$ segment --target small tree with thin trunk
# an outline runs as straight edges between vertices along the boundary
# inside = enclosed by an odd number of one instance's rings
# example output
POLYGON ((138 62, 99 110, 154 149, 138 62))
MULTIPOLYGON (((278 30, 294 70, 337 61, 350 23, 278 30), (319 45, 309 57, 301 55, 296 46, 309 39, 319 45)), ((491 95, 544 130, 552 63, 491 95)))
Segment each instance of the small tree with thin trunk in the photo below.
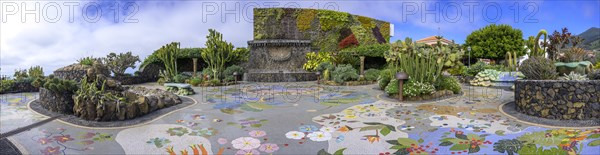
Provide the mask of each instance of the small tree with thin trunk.
POLYGON ((127 68, 129 68, 136 69, 135 64, 136 62, 140 62, 139 56, 135 56, 130 52, 117 54, 112 52, 106 56, 103 60, 107 67, 113 72, 115 76, 120 75, 124 75, 125 72, 127 68))

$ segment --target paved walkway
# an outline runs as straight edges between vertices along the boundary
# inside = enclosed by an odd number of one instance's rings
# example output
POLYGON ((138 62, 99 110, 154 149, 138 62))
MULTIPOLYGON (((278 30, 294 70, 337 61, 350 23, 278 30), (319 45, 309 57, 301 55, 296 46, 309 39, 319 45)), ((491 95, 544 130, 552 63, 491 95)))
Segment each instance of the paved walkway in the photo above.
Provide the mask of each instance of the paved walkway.
MULTIPOLYGON (((217 154, 316 154, 320 153, 367 154, 416 154, 420 153, 435 154, 510 154, 514 153, 527 154, 558 153, 597 154, 600 150, 600 129, 563 129, 551 128, 521 122, 504 115, 498 111, 498 106, 512 100, 513 92, 498 89, 475 87, 463 87, 464 95, 443 100, 421 103, 399 103, 385 98, 381 90, 377 90, 375 85, 347 87, 341 86, 318 86, 311 82, 302 83, 254 83, 225 87, 207 88, 193 87, 198 94, 190 96, 196 100, 197 104, 165 115, 149 123, 119 128, 91 128, 72 125, 56 120, 8 138, 25 154, 217 154)), ((37 98, 37 93, 21 93, 0 95, 0 132, 5 132, 40 121, 47 118, 28 109, 26 104, 37 98)), ((148 87, 158 87, 154 84, 143 84, 148 87)))

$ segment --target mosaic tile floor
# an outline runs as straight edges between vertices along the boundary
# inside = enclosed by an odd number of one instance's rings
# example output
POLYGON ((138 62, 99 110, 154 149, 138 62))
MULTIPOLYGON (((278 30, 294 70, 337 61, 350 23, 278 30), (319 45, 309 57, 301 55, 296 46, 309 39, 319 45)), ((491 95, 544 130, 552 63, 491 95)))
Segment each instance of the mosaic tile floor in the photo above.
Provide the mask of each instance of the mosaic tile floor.
MULTIPOLYGON (((386 98, 381 90, 377 90, 375 85, 349 87, 316 85, 312 82, 300 83, 254 83, 218 88, 194 88, 198 94, 192 96, 198 103, 190 107, 165 115, 154 121, 139 125, 121 128, 92 128, 76 126, 56 120, 8 138, 25 154, 217 154, 432 154, 598 154, 600 150, 600 128, 555 128, 527 123, 512 119, 498 111, 498 106, 512 100, 513 92, 498 89, 475 87, 463 87, 463 95, 447 99, 422 103, 400 103, 386 98)), ((28 109, 27 104, 37 98, 37 93, 21 93, 0 95, 0 132, 5 132, 40 121, 47 118, 28 109)), ((156 87, 156 84, 146 84, 147 87, 156 87)))

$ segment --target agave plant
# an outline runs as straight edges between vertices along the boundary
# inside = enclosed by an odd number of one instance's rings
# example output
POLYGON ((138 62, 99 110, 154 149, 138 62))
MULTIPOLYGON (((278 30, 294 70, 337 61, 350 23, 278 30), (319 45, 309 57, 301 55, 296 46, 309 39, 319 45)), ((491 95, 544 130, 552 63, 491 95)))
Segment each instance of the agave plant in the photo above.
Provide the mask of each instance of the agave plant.
POLYGON ((564 77, 559 78, 562 80, 573 80, 578 81, 589 80, 587 76, 585 75, 578 74, 573 72, 571 72, 571 73, 567 75, 568 74, 564 74, 564 77))
POLYGON ((587 55, 587 53, 584 49, 576 47, 572 47, 574 48, 571 48, 564 53, 564 55, 561 60, 563 61, 561 62, 575 62, 584 61, 587 55))

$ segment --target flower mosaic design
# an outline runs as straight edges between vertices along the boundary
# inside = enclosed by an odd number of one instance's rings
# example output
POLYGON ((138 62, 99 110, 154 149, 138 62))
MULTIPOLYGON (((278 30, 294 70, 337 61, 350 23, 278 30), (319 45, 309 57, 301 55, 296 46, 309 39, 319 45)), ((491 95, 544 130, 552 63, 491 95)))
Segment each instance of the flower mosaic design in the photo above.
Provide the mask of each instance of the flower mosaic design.
POLYGON ((166 132, 170 134, 170 136, 178 136, 180 137, 184 135, 189 133, 189 132, 187 128, 180 127, 177 127, 173 128, 169 128, 166 132))
POLYGON ((304 138, 305 136, 304 132, 294 131, 290 131, 285 134, 286 138, 290 139, 294 139, 298 140, 304 138))
POLYGON ((331 133, 327 132, 317 131, 318 132, 313 132, 308 134, 307 136, 310 140, 319 142, 320 141, 327 141, 331 139, 332 137, 331 133))
POLYGON ((277 144, 269 143, 264 143, 266 144, 262 144, 259 148, 260 151, 267 153, 272 153, 278 150, 279 150, 279 146, 277 144))
POLYGON ((311 133, 317 131, 319 131, 319 128, 313 125, 303 125, 299 127, 299 131, 304 132, 311 133))
POLYGON ((155 145, 157 148, 161 148, 166 144, 170 143, 172 142, 168 139, 164 138, 160 138, 156 137, 156 138, 148 140, 146 143, 155 145))
POLYGON ((237 123, 235 122, 228 122, 227 125, 236 126, 242 129, 249 127, 256 128, 262 127, 261 126, 265 123, 269 121, 266 119, 260 119, 260 120, 256 118, 250 117, 252 118, 248 118, 240 120, 239 119, 237 123))
MULTIPOLYGON (((267 137, 267 133, 262 130, 253 130, 248 133, 251 137, 239 137, 231 141, 231 146, 237 154, 247 155, 250 154, 257 155, 262 152, 270 154, 274 153, 280 149, 280 145, 275 143, 267 142, 269 138, 267 137), (256 139, 260 137, 261 139, 256 139)), ((223 145, 227 144, 227 139, 223 138, 219 138, 218 141, 219 144, 223 145)), ((225 147, 221 147, 220 152, 221 154, 225 147)), ((286 148, 289 144, 283 144, 286 148)), ((226 148, 229 149, 229 147, 226 148)))
POLYGON ((41 135, 37 135, 32 137, 31 139, 38 143, 41 147, 45 146, 44 150, 40 150, 41 153, 50 155, 59 154, 67 154, 67 151, 78 151, 78 153, 85 151, 94 149, 93 144, 101 142, 109 142, 114 140, 113 134, 94 132, 81 132, 77 134, 67 134, 68 130, 63 128, 58 128, 51 130, 45 129, 41 130, 41 135), (80 147, 72 144, 78 144, 82 147, 80 147), (77 136, 71 136, 73 135, 79 135, 77 136))
POLYGON ((241 137, 232 141, 231 143, 234 148, 242 150, 248 150, 255 149, 259 147, 260 147, 260 140, 250 137, 241 137))
POLYGON ((40 151, 42 154, 47 155, 57 155, 61 154, 60 147, 58 146, 54 147, 48 146, 46 148, 40 151))
POLYGON ((256 138, 266 136, 266 132, 261 130, 252 130, 254 131, 250 131, 249 134, 251 137, 255 137, 256 138))

